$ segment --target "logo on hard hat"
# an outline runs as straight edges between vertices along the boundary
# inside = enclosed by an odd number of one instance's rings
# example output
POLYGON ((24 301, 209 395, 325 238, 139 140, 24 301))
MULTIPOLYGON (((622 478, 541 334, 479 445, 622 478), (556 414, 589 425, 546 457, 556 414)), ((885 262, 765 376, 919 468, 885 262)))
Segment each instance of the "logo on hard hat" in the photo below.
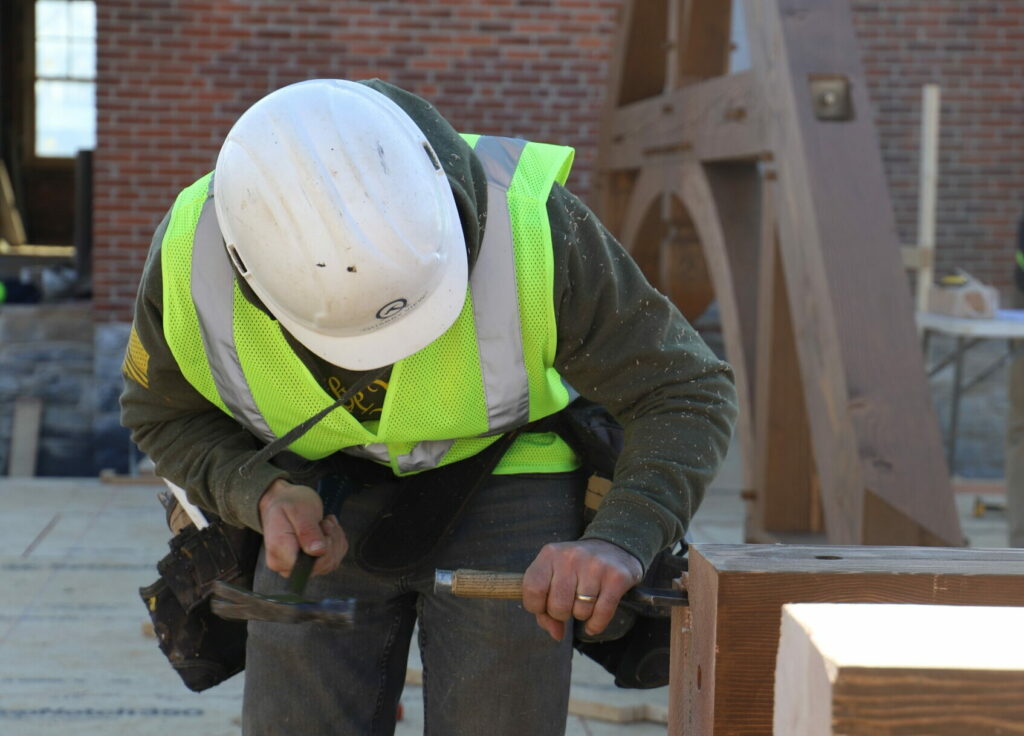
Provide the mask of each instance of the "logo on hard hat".
POLYGON ((388 319, 394 316, 404 309, 408 304, 407 300, 403 298, 399 298, 390 302, 379 309, 376 314, 377 319, 388 319))

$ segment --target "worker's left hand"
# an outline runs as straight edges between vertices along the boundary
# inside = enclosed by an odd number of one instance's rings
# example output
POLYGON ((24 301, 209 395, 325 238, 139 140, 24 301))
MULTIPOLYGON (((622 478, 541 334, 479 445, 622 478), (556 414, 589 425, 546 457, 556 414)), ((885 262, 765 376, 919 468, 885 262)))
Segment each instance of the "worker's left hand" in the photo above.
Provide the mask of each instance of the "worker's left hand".
POLYGON ((523 603, 527 611, 535 614, 539 626, 559 641, 564 637, 567 621, 574 618, 584 621, 587 635, 596 635, 603 631, 611 620, 623 594, 639 582, 643 575, 642 565, 634 556, 613 544, 602 540, 590 539, 545 545, 525 573, 523 583, 523 603), (586 598, 593 596, 593 601, 578 599, 578 594, 586 598))

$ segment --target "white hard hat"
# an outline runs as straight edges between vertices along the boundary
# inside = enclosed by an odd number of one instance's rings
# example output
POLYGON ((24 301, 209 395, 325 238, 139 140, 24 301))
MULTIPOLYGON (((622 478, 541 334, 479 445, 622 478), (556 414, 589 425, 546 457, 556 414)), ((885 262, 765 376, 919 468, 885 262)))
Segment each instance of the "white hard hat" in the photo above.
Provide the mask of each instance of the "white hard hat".
POLYGON ((233 126, 220 150, 214 176, 214 204, 225 243, 237 269, 280 324, 307 348, 334 365, 359 371, 387 365, 418 351, 442 335, 460 314, 467 293, 467 254, 454 197, 442 167, 422 131, 400 107, 384 95, 362 84, 341 80, 310 80, 279 89, 254 104, 233 126))

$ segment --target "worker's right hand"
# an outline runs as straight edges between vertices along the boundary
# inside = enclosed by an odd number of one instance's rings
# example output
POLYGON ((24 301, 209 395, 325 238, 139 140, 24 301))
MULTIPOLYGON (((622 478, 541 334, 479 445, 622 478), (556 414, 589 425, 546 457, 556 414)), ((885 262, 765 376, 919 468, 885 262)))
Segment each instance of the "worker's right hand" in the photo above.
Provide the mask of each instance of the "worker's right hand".
POLYGON ((300 545, 306 553, 318 558, 311 575, 327 574, 337 568, 348 550, 347 538, 338 521, 333 515, 323 519, 323 506, 319 494, 310 487, 292 484, 282 479, 276 479, 259 500, 259 511, 263 532, 267 567, 283 576, 288 577, 296 560, 300 545))

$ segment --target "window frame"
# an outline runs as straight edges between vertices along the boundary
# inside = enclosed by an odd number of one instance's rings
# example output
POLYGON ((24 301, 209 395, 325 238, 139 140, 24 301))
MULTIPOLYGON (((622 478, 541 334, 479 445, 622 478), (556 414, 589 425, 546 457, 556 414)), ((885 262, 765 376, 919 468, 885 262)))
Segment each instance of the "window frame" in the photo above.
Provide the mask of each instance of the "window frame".
MULTIPOLYGON (((33 167, 63 169, 74 168, 75 154, 64 156, 39 155, 36 151, 36 112, 37 104, 36 83, 39 79, 58 81, 65 79, 69 81, 92 82, 94 90, 98 92, 98 70, 92 79, 88 80, 71 77, 41 77, 37 72, 36 43, 36 6, 39 0, 32 0, 28 5, 24 25, 24 57, 22 81, 25 101, 23 119, 23 161, 33 167)), ((66 0, 70 2, 92 2, 98 14, 98 0, 66 0)), ((96 30, 95 42, 98 56, 98 29, 96 30)))

